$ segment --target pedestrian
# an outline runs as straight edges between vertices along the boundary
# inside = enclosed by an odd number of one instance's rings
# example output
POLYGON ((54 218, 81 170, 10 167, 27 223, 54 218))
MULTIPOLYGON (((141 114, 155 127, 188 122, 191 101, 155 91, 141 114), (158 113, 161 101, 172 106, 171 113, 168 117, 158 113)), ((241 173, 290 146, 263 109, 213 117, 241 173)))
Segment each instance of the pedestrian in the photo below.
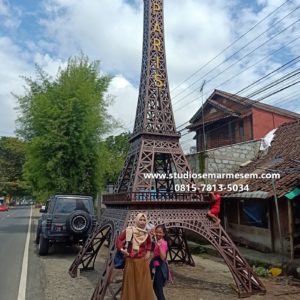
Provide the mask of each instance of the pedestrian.
POLYGON ((123 274, 123 278, 121 300, 154 300, 154 296, 149 268, 149 263, 151 247, 151 239, 146 227, 148 223, 146 213, 139 213, 135 219, 135 223, 133 226, 129 226, 117 237, 117 247, 123 254, 125 258, 125 265, 123 274))
POLYGON ((153 287, 157 300, 165 300, 164 291, 163 293, 163 288, 165 284, 169 278, 169 270, 167 262, 168 243, 167 242, 167 233, 166 229, 164 225, 158 225, 155 229, 155 233, 154 235, 155 239, 154 256, 150 263, 150 269, 152 274, 153 280, 153 287))
POLYGON ((213 203, 210 209, 207 214, 217 225, 220 224, 219 213, 220 213, 221 197, 219 193, 215 192, 211 192, 213 203))

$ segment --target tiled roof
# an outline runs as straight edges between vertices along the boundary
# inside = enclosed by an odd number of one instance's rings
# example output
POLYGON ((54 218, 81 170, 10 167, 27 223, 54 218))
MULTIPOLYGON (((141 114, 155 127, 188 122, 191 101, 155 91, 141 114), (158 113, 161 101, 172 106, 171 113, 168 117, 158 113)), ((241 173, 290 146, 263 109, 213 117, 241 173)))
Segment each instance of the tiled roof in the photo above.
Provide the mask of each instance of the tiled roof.
POLYGON ((244 105, 249 105, 249 104, 255 107, 265 110, 292 117, 296 118, 300 118, 300 114, 281 108, 277 107, 257 101, 244 97, 242 97, 226 92, 219 90, 215 90, 216 93, 225 97, 233 100, 244 105))
MULTIPOLYGON (((198 122, 190 125, 185 128, 190 129, 196 128, 203 125, 203 121, 202 123, 200 119, 198 122)), ((207 125, 215 123, 216 121, 220 121, 220 119, 218 116, 217 118, 209 120, 210 121, 205 121, 204 124, 207 125)), ((228 115, 226 116, 225 116, 221 119, 224 120, 232 117, 232 115, 228 115)))
MULTIPOLYGON (((228 115, 223 115, 225 116, 221 119, 225 119, 229 117, 240 117, 240 113, 233 110, 212 99, 208 99, 205 105, 207 105, 209 104, 218 109, 223 111, 223 112, 227 114, 228 115)), ((201 125, 202 126, 203 124, 201 119, 198 120, 198 121, 186 127, 189 129, 195 128, 201 125)), ((204 122, 205 124, 209 124, 214 122, 220 120, 219 116, 216 120, 212 120, 204 122)))
MULTIPOLYGON (((257 101, 252 100, 246 97, 243 97, 223 91, 219 90, 216 89, 209 97, 203 106, 205 107, 209 102, 210 104, 210 100, 213 100, 216 95, 218 95, 235 102, 243 105, 247 107, 250 106, 267 111, 273 112, 281 115, 291 117, 296 119, 300 118, 300 114, 284 109, 280 108, 270 105, 257 101)), ((190 120, 190 124, 195 122, 201 117, 202 107, 200 107, 200 108, 194 115, 190 120)))
MULTIPOLYGON (((276 192, 278 197, 280 197, 294 189, 295 187, 300 186, 300 121, 295 121, 297 122, 283 124, 276 130, 275 135, 267 154, 261 156, 251 163, 239 169, 237 173, 245 174, 250 173, 280 173, 280 179, 275 179, 276 192)), ((231 183, 249 185, 249 192, 264 192, 264 198, 273 197, 272 179, 240 179, 236 181, 232 180, 221 181, 225 184, 231 183)), ((235 197, 239 196, 236 192, 235 195, 231 192, 227 192, 223 194, 226 197, 235 197)))

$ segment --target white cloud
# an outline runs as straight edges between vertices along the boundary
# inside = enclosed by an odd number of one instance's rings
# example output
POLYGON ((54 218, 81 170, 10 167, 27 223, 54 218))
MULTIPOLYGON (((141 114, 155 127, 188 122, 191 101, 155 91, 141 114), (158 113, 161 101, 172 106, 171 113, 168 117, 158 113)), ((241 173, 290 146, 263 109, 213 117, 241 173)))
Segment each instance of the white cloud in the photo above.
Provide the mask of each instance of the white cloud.
MULTIPOLYGON (((49 0, 46 7, 51 7, 53 12, 50 17, 42 22, 51 38, 56 42, 57 50, 62 55, 68 55, 81 50, 92 58, 100 59, 103 71, 121 75, 123 79, 131 82, 130 90, 137 89, 139 81, 142 52, 143 10, 142 0, 133 7, 120 0, 111 1, 107 0, 91 0, 87 2, 75 1, 49 0)), ((171 88, 176 85, 198 67, 216 55, 231 39, 231 25, 230 16, 222 1, 213 1, 205 3, 193 0, 187 1, 171 0, 173 1, 165 1, 165 27, 166 51, 170 84, 171 88)), ((128 116, 134 115, 130 123, 133 124, 136 105, 138 96, 136 91, 131 94, 132 99, 128 97, 128 89, 121 88, 118 92, 118 87, 114 85, 114 92, 117 96, 116 103, 120 97, 122 104, 130 100, 130 105, 125 105, 123 113, 124 123, 128 123, 128 116)), ((176 116, 176 120, 181 123, 191 117, 193 112, 176 116)), ((111 112, 118 118, 121 118, 119 111, 119 105, 115 104, 111 112)), ((111 84, 120 83, 120 77, 111 84)))
MULTIPOLYGON (((124 130, 132 132, 134 124, 135 112, 137 104, 138 93, 138 89, 135 87, 126 79, 122 75, 118 75, 113 78, 108 91, 110 95, 114 96, 114 100, 113 104, 109 109, 109 113, 113 115, 124 127, 124 130)), ((114 134, 120 134, 123 130, 117 129, 114 134)))
POLYGON ((46 73, 53 77, 55 77, 60 67, 64 68, 67 64, 67 62, 60 59, 55 59, 53 58, 48 54, 47 53, 43 54, 38 52, 34 55, 33 59, 35 64, 39 65, 46 73))
POLYGON ((11 95, 11 91, 17 94, 22 93, 24 81, 19 75, 26 74, 31 71, 31 66, 27 64, 21 49, 14 44, 9 38, 3 37, 0 40, 0 59, 1 63, 0 74, 0 108, 1 106, 0 115, 0 135, 13 135, 14 130, 15 126, 14 122, 16 117, 16 112, 14 109, 17 104, 16 99, 11 95))
POLYGON ((60 5, 64 12, 61 14, 54 13, 48 20, 43 20, 41 24, 45 25, 48 33, 56 43, 57 47, 57 51, 63 55, 68 56, 81 50, 91 58, 101 60, 103 69, 109 72, 126 74, 133 80, 139 72, 139 65, 142 55, 141 51, 142 39, 142 12, 138 10, 134 9, 123 1, 119 0, 112 1, 108 0, 89 0, 88 3, 81 1, 55 1, 48 1, 47 5, 53 7, 60 5))
MULTIPOLYGON (((262 43, 297 19, 297 11, 275 26, 275 22, 290 12, 300 1, 291 2, 282 7, 277 14, 263 22, 234 45, 219 55, 221 51, 260 20, 281 4, 281 0, 260 0, 249 2, 234 0, 227 1, 219 0, 204 1, 192 0, 165 0, 165 35, 168 75, 176 124, 179 125, 189 120, 198 109, 201 103, 199 87, 205 78, 207 82, 204 91, 205 98, 217 87, 230 92, 236 92, 294 56, 298 55, 300 39, 289 46, 275 58, 267 55, 288 43, 299 34, 295 25, 294 31, 287 31, 251 54, 247 55, 262 43), (178 88, 179 83, 217 55, 218 57, 178 88), (269 28, 273 29, 260 38, 256 36, 269 28), (238 75, 242 71, 261 60, 261 63, 238 75), (233 79, 224 85, 218 86, 232 77, 233 79), (236 50, 237 54, 229 58, 236 50), (244 56, 240 62, 233 64, 244 56), (221 64, 225 59, 229 61, 221 64), (253 39, 252 43, 245 47, 253 39), (191 84, 190 88, 184 89, 191 84), (244 45, 245 49, 240 50, 244 45)), ((11 108, 10 101, 5 95, 9 95, 9 91, 21 89, 22 81, 14 79, 20 75, 32 72, 32 63, 39 63, 51 76, 55 74, 59 65, 64 64, 67 58, 77 54, 81 51, 92 59, 101 60, 101 70, 114 75, 118 74, 112 81, 108 92, 116 96, 114 105, 110 109, 111 114, 123 122, 125 126, 132 130, 138 96, 138 90, 142 53, 143 13, 143 0, 135 0, 133 6, 124 0, 45 0, 43 13, 37 25, 42 33, 39 40, 26 40, 22 41, 28 52, 23 51, 11 43, 15 50, 11 51, 9 47, 0 48, 5 63, 0 72, 0 79, 7 84, 1 86, 1 107, 11 108), (12 74, 10 78, 5 78, 7 72, 12 74), (11 81, 13 89, 7 87, 11 81)), ((11 16, 12 6, 3 5, 4 1, 0 0, 0 15, 11 16)), ((5 115, 10 116, 10 124, 16 115, 7 109, 5 115)), ((188 138, 184 135, 183 140, 188 138)))
POLYGON ((34 78, 35 74, 35 63, 40 65, 49 75, 55 76, 58 70, 58 67, 64 65, 63 60, 56 60, 52 58, 47 54, 36 53, 33 57, 29 55, 29 53, 17 45, 10 39, 7 37, 0 37, 0 59, 1 63, 0 74, 0 108, 1 106, 0 115, 0 136, 5 135, 9 136, 14 135, 15 127, 15 121, 17 117, 17 99, 11 94, 19 95, 23 95, 25 91, 24 88, 25 82, 22 76, 34 78))
POLYGON ((1 0, 0 1, 0 21, 2 25, 3 26, 8 29, 16 29, 20 24, 20 19, 19 21, 20 13, 21 13, 19 9, 16 8, 11 6, 7 1, 1 0))
POLYGON ((0 16, 7 16, 9 15, 8 11, 8 7, 6 3, 5 4, 4 0, 0 0, 0 16))

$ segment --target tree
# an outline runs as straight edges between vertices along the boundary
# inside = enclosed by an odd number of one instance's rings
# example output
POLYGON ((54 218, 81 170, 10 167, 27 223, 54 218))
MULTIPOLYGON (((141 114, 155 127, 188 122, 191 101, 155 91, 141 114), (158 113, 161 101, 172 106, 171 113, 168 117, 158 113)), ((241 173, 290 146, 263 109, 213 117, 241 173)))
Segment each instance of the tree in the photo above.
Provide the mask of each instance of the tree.
POLYGON ((100 152, 102 157, 100 171, 101 169, 101 183, 103 187, 107 186, 109 184, 114 184, 117 180, 120 173, 123 167, 129 147, 129 140, 130 132, 125 132, 117 136, 110 136, 100 143, 100 152))
POLYGON ((4 195, 11 199, 11 198, 28 194, 28 186, 24 180, 23 181, 22 170, 25 159, 25 143, 19 139, 12 137, 1 137, 0 140, 0 195, 4 195))
POLYGON ((26 161, 24 167, 24 174, 32 186, 34 195, 44 199, 53 193, 81 193, 95 195, 99 188, 100 170, 99 143, 103 135, 108 133, 114 122, 113 118, 106 112, 110 101, 109 97, 105 95, 112 77, 99 74, 99 62, 89 62, 88 57, 83 56, 70 58, 65 69, 60 69, 55 79, 50 78, 43 70, 37 67, 36 72, 37 79, 25 78, 27 84, 25 96, 17 96, 19 104, 20 116, 18 120, 18 126, 17 133, 27 141, 26 161))

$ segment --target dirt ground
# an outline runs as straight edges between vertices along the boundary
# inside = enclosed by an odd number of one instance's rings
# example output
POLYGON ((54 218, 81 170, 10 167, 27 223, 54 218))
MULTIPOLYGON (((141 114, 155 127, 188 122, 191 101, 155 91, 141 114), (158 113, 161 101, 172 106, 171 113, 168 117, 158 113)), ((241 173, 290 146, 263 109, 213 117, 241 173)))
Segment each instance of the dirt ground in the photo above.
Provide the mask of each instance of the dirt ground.
MULTIPOLYGON (((190 300, 210 300, 221 299, 219 300, 239 299, 239 298, 233 287, 235 286, 232 276, 227 266, 223 263, 221 259, 205 255, 200 257, 198 256, 193 256, 196 266, 192 267, 184 265, 180 266, 172 266, 172 273, 174 276, 174 284, 170 284, 165 288, 167 299, 190 300)), ((275 278, 261 279, 267 290, 267 295, 252 295, 249 299, 253 300, 296 299, 300 299, 300 282, 297 286, 291 285, 291 280, 283 277, 275 278)))
MULTIPOLYGON (((226 300, 239 299, 233 288, 234 284, 231 274, 226 266, 220 259, 209 256, 194 256, 195 267, 184 265, 172 265, 170 266, 174 281, 174 283, 169 283, 165 288, 166 300, 226 300)), ((60 247, 55 247, 50 251, 50 256, 43 258, 47 283, 46 286, 45 295, 47 300, 61 300, 65 299, 80 300, 90 299, 99 278, 99 272, 95 271, 102 269, 104 260, 105 253, 101 253, 96 262, 96 270, 87 272, 80 272, 79 277, 73 279, 68 275, 67 271, 78 249, 69 248, 67 253, 60 247)), ((300 299, 300 283, 289 284, 288 278, 280 277, 274 278, 261 279, 267 288, 267 295, 254 295, 248 298, 252 300, 295 299, 300 299)))
MULTIPOLYGON (((49 255, 44 257, 38 257, 33 233, 31 237, 32 246, 36 255, 34 259, 40 260, 37 263, 42 269, 40 273, 45 274, 45 278, 39 279, 43 288, 44 299, 49 300, 90 300, 102 272, 104 264, 108 251, 107 247, 102 247, 97 257, 95 265, 95 270, 91 271, 80 272, 79 276, 73 279, 69 276, 68 271, 80 248, 78 247, 53 246, 50 250, 49 255)), ((235 285, 232 276, 227 266, 223 263, 222 259, 204 254, 197 256, 193 256, 196 266, 192 267, 187 265, 170 265, 174 283, 168 283, 165 289, 166 300, 226 300, 239 299, 235 290, 231 287, 235 285)), ((275 278, 267 278, 261 279, 267 290, 267 295, 253 295, 248 299, 255 300, 287 300, 300 299, 300 282, 284 277, 279 277, 275 278)), ((32 232, 35 232, 38 216, 37 212, 34 213, 32 232)), ((120 271, 118 278, 122 277, 122 271, 120 271)), ((109 296, 104 299, 111 299, 109 296)))

